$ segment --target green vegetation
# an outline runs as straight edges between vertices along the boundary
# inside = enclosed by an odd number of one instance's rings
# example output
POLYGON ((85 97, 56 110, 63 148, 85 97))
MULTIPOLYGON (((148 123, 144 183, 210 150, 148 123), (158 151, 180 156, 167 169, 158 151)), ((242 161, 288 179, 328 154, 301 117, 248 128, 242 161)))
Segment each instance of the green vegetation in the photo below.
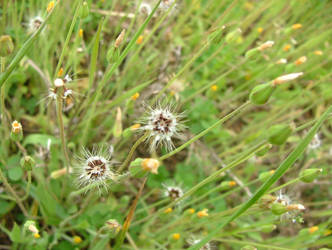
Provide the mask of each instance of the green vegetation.
POLYGON ((332 187, 331 183, 332 131, 331 45, 332 30, 329 22, 332 10, 331 1, 295 0, 258 1, 250 0, 145 0, 86 0, 65 1, 25 0, 0 2, 0 109, 1 113, 0 184, 0 249, 147 249, 332 249, 332 187))

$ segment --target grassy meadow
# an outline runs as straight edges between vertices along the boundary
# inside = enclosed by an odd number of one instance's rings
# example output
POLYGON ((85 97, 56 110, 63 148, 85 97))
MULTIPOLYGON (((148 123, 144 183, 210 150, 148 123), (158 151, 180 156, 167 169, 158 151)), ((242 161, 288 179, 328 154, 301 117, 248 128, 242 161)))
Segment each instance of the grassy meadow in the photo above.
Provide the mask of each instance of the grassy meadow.
POLYGON ((196 250, 313 249, 332 249, 332 70, 332 2, 327 0, 72 0, 0 0, 0 7, 0 244, 0 249, 53 250, 88 249, 196 250))

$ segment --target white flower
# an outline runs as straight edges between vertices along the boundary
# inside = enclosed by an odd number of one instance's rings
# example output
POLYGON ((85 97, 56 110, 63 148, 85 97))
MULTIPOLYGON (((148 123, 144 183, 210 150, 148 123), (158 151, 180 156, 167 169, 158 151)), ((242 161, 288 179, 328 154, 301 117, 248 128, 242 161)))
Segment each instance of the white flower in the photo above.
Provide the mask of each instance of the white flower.
POLYGON ((30 20, 28 24, 29 33, 30 32, 34 32, 41 26, 44 21, 43 17, 37 16, 31 19, 30 20))
POLYGON ((314 150, 320 147, 321 145, 321 140, 318 134, 315 134, 314 138, 312 140, 308 146, 308 149, 313 150, 314 150))
POLYGON ((159 7, 162 11, 166 11, 174 4, 174 9, 177 5, 175 4, 173 3, 176 1, 172 0, 162 0, 159 6, 159 7))
POLYGON ((290 220, 292 223, 301 222, 302 224, 303 220, 301 216, 299 216, 299 212, 303 212, 305 210, 305 206, 302 206, 304 205, 298 203, 294 203, 289 196, 282 193, 282 191, 280 191, 275 201, 273 202, 278 203, 280 203, 286 207, 287 209, 289 211, 281 215, 280 219, 283 221, 290 220))
POLYGON ((275 63, 278 64, 286 64, 288 62, 286 58, 282 58, 280 59, 275 63))
POLYGON ((171 200, 175 200, 183 196, 184 192, 183 191, 179 186, 175 186, 173 185, 171 186, 163 185, 165 189, 164 194, 164 196, 170 198, 171 200))
POLYGON ((148 131, 149 135, 147 140, 150 144, 150 151, 154 151, 159 145, 165 146, 166 150, 171 150, 174 146, 172 140, 173 137, 179 137, 179 133, 184 129, 184 125, 181 122, 181 118, 183 118, 183 114, 177 114, 173 112, 171 106, 163 107, 158 104, 156 108, 149 107, 149 110, 146 115, 141 122, 145 125, 140 128, 140 130, 148 131))
POLYGON ((145 2, 142 2, 139 7, 139 12, 143 14, 150 15, 152 11, 151 5, 145 2))
POLYGON ((112 169, 111 156, 110 154, 106 154, 105 150, 103 148, 99 149, 94 148, 91 152, 84 149, 82 150, 83 154, 83 157, 77 157, 77 166, 75 167, 74 172, 77 176, 77 181, 78 186, 88 186, 94 184, 90 187, 96 187, 100 188, 101 187, 107 189, 107 181, 111 180, 115 181, 117 175, 116 175, 112 169))
MULTIPOLYGON (((201 247, 200 250, 211 250, 212 248, 210 243, 207 243, 201 247)), ((190 241, 189 239, 189 244, 194 245, 195 245, 201 242, 201 239, 191 239, 190 241)))

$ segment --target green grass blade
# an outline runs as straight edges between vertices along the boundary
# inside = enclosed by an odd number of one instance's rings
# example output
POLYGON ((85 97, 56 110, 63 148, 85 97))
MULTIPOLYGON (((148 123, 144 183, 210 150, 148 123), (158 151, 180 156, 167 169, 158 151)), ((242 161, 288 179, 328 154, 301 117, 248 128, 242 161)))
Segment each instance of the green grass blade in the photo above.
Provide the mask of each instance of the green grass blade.
POLYGON ((328 117, 332 110, 332 106, 330 106, 310 130, 308 133, 292 152, 280 165, 276 171, 259 189, 250 200, 249 200, 244 204, 226 221, 210 233, 197 244, 189 248, 190 249, 194 250, 198 249, 208 242, 213 239, 213 237, 217 235, 223 227, 234 220, 242 214, 259 200, 277 180, 281 178, 285 172, 289 169, 302 154, 317 132, 322 124, 328 117))

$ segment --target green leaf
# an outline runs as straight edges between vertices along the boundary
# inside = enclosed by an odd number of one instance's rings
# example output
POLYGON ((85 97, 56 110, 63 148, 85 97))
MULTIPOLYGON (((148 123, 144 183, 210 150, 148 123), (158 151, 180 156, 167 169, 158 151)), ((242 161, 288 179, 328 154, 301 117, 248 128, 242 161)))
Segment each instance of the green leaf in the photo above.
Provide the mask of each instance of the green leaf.
POLYGON ((22 241, 21 232, 21 230, 19 226, 18 226, 15 222, 12 230, 10 234, 10 238, 12 242, 19 243, 22 241))
POLYGON ((10 168, 8 171, 8 176, 10 180, 14 181, 18 181, 22 178, 23 174, 23 171, 21 167, 13 167, 15 168, 10 168))
POLYGON ((28 144, 37 145, 41 145, 41 146, 46 148, 48 143, 48 140, 51 139, 51 143, 54 144, 59 144, 59 139, 58 139, 53 136, 45 134, 33 134, 26 136, 23 143, 23 146, 30 145, 28 144))

